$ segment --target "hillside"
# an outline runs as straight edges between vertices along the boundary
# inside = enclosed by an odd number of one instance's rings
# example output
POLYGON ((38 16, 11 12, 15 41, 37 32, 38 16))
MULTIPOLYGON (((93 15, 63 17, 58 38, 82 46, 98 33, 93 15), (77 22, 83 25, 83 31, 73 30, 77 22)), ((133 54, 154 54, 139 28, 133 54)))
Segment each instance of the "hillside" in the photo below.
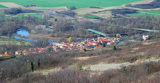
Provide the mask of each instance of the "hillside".
POLYGON ((159 77, 160 73, 160 4, 160 0, 0 0, 0 83, 159 83, 160 81, 159 77))
POLYGON ((80 81, 77 83, 98 83, 100 82, 115 83, 113 80, 122 81, 120 82, 126 83, 131 82, 136 83, 135 80, 140 80, 138 81, 145 82, 150 80, 157 81, 154 79, 159 78, 155 75, 158 74, 160 70, 159 67, 160 66, 159 61, 159 40, 153 40, 155 41, 150 41, 144 42, 134 45, 118 46, 118 49, 115 51, 112 50, 111 47, 107 47, 101 50, 84 52, 68 52, 52 54, 52 56, 45 54, 45 56, 41 55, 35 56, 36 57, 28 56, 18 57, 14 59, 11 59, 7 61, 0 63, 0 66, 5 65, 14 65, 14 68, 10 66, 4 66, 2 72, 6 74, 1 78, 5 78, 5 76, 11 77, 13 80, 8 83, 13 83, 17 82, 21 83, 26 82, 37 82, 40 80, 46 83, 46 82, 49 83, 51 81, 55 83, 59 83, 60 82, 57 81, 62 81, 60 83, 67 82, 67 83, 73 81, 71 82, 80 81), (26 66, 29 66, 29 62, 26 61, 26 57, 30 62, 30 60, 34 60, 35 65, 36 65, 38 58, 40 58, 41 62, 41 69, 37 69, 39 67, 35 66, 36 71, 32 72, 24 73, 31 70, 26 66), (142 80, 145 79, 150 78, 151 75, 152 77, 153 78, 146 80, 142 80), (14 76, 18 77, 17 76, 19 74, 20 78, 15 78, 14 76), (8 62, 10 62, 11 61, 15 63, 13 64, 8 62), (15 69, 20 68, 20 71, 19 71, 15 69), (62 77, 66 79, 65 80, 60 78, 62 77), (21 64, 26 64, 24 65, 19 65, 21 64), (117 76, 120 76, 120 77, 117 78, 117 76), (14 71, 14 73, 10 72, 14 71), (121 77, 122 74, 123 77, 121 77), (57 79, 55 80, 52 79, 57 79))

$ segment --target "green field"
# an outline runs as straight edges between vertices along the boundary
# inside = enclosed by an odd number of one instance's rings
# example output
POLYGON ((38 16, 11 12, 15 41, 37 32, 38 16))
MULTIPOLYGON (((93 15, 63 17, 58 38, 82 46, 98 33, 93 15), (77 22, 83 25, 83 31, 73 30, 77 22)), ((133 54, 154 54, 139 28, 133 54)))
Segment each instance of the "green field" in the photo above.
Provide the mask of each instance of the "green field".
POLYGON ((43 19, 43 15, 41 14, 25 14, 13 15, 3 15, 5 14, 0 11, 0 20, 4 20, 9 18, 16 17, 20 19, 28 16, 35 17, 39 19, 43 19))
POLYGON ((43 19, 43 15, 39 14, 28 14, 28 16, 37 17, 35 18, 43 19))
POLYGON ((21 15, 17 15, 17 18, 24 18, 26 16, 23 14, 21 15))
POLYGON ((140 11, 137 13, 132 14, 128 14, 128 15, 133 16, 160 16, 160 10, 154 10, 152 11, 140 11))
POLYGON ((39 19, 43 19, 43 15, 39 14, 21 14, 16 16, 19 18, 24 18, 25 16, 29 16, 38 18, 39 19))
POLYGON ((16 45, 27 45, 25 46, 30 45, 32 44, 29 42, 18 40, 5 37, 4 37, 0 39, 0 45, 9 45, 7 44, 16 45))
POLYGON ((2 5, 0 5, 0 8, 8 8, 2 5))
POLYGON ((86 17, 90 18, 95 19, 102 19, 104 18, 94 15, 89 15, 86 17))
POLYGON ((127 4, 132 2, 141 1, 139 0, 1 0, 0 2, 13 2, 18 4, 21 5, 26 6, 24 5, 29 5, 33 4, 41 7, 60 7, 65 6, 69 8, 70 7, 74 6, 78 8, 87 8, 91 6, 102 7, 107 7, 116 6, 120 6, 124 4, 127 4))

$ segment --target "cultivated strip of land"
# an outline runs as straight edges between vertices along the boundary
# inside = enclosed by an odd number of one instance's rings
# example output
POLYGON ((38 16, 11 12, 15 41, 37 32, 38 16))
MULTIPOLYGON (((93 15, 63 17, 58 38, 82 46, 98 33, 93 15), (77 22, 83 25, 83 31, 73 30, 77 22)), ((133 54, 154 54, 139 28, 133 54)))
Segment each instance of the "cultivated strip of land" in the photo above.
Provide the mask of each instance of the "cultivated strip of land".
POLYGON ((153 2, 155 0, 141 0, 143 1, 139 1, 131 3, 131 5, 143 4, 147 4, 153 2))
POLYGON ((11 2, 0 2, 0 5, 2 5, 9 8, 24 8, 24 7, 15 3, 11 2))

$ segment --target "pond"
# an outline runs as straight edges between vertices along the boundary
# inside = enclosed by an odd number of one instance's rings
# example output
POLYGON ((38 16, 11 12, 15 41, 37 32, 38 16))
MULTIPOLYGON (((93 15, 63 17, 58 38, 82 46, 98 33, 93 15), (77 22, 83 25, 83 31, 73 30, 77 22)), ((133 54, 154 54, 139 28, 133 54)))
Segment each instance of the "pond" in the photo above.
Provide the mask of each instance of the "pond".
POLYGON ((29 31, 25 29, 21 28, 20 30, 19 28, 16 32, 16 34, 22 36, 26 37, 30 35, 29 31))

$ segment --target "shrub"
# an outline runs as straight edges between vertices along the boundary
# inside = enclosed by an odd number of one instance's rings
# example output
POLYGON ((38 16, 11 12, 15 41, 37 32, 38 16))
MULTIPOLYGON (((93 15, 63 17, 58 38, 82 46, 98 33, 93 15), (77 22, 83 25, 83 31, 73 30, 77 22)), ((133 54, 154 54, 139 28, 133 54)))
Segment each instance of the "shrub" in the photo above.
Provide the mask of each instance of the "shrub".
POLYGON ((64 58, 60 56, 50 55, 45 55, 41 54, 43 55, 33 55, 23 56, 15 58, 0 62, 0 67, 1 67, 0 69, 3 75, 2 74, 1 80, 3 80, 10 79, 10 80, 18 77, 23 75, 23 74, 27 73, 31 71, 31 66, 30 62, 32 62, 34 66, 34 68, 35 70, 39 68, 37 63, 40 58, 40 66, 41 64, 40 68, 44 68, 52 66, 52 67, 60 64, 61 62, 61 60, 63 64, 63 61, 67 61, 67 60, 63 60, 64 58))
POLYGON ((62 70, 64 71, 60 71, 56 73, 54 73, 50 75, 48 75, 47 79, 47 83, 91 83, 91 79, 90 81, 88 74, 85 72, 73 70, 62 70))
POLYGON ((62 70, 64 71, 60 71, 55 73, 50 73, 46 76, 43 75, 39 73, 37 74, 28 74, 24 75, 21 77, 10 82, 13 83, 94 83, 92 82, 91 81, 88 73, 80 71, 72 70, 62 70))
POLYGON ((88 50, 84 49, 82 50, 85 52, 88 50))
POLYGON ((78 68, 78 70, 83 70, 83 66, 81 65, 79 65, 78 68))
POLYGON ((116 46, 113 46, 112 49, 113 51, 117 50, 116 46))
POLYGON ((73 10, 78 9, 74 6, 70 7, 70 10, 73 10))
POLYGON ((106 47, 106 45, 107 44, 103 43, 103 47, 106 47))

